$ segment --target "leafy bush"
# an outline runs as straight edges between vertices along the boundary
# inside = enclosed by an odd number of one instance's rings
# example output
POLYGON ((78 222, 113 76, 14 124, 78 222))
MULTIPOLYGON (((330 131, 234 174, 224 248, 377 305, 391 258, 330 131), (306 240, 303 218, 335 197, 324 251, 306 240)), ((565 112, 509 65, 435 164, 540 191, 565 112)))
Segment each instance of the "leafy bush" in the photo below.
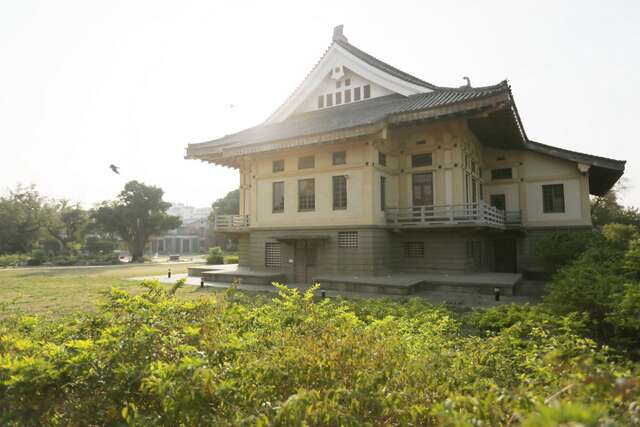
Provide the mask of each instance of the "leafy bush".
POLYGON ((5 255, 0 255, 0 268, 12 267, 27 263, 30 257, 29 255, 19 254, 9 254, 5 255))
POLYGON ((86 238, 85 245, 85 249, 91 254, 97 255, 102 254, 108 254, 113 252, 117 248, 118 244, 116 240, 112 239, 105 239, 94 236, 90 236, 86 238))
POLYGON ((239 260, 239 256, 237 255, 228 255, 224 257, 224 263, 227 264, 238 264, 239 260))
POLYGON ((640 390, 638 366, 612 359, 592 342, 562 328, 549 328, 531 312, 529 326, 517 321, 510 326, 502 325, 487 337, 467 333, 451 311, 416 300, 407 302, 314 300, 313 290, 303 294, 281 286, 279 295, 270 302, 255 303, 232 292, 226 295, 189 301, 174 298, 156 282, 144 282, 145 293, 134 295, 113 289, 99 313, 52 322, 29 316, 14 316, 0 322, 0 425, 83 425, 89 420, 96 425, 343 425, 531 425, 626 423, 636 415, 640 390))
POLYGON ((45 251, 41 249, 37 249, 32 251, 29 258, 27 262, 27 265, 32 266, 38 266, 43 264, 47 259, 47 255, 45 251))
POLYGON ((637 227, 633 225, 611 223, 613 224, 607 224, 602 227, 602 233, 605 239, 623 249, 627 249, 631 241, 640 238, 640 234, 637 227))
POLYGON ((216 246, 216 247, 209 248, 209 250, 207 258, 207 264, 223 264, 224 262, 224 256, 223 252, 221 248, 216 246))
POLYGON ((589 231, 583 231, 581 232, 567 232, 555 233, 539 242, 536 246, 535 251, 537 257, 545 269, 550 272, 556 272, 561 267, 568 264, 577 258, 581 254, 590 247, 598 244, 603 240, 600 234, 589 231))

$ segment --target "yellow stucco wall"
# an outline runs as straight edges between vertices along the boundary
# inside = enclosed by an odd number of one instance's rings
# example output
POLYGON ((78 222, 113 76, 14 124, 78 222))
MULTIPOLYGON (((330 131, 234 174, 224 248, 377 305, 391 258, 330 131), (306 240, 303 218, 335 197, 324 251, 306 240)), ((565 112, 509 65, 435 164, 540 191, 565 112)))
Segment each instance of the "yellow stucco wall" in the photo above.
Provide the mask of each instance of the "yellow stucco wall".
POLYGON ((524 226, 590 226, 588 186, 588 177, 580 174, 575 163, 523 150, 499 150, 483 146, 468 128, 464 118, 441 123, 388 130, 384 137, 313 146, 251 156, 247 156, 241 169, 241 214, 249 214, 252 227, 261 228, 323 226, 385 225, 385 218, 380 206, 380 176, 386 177, 386 207, 409 207, 411 203, 411 178, 413 173, 433 172, 434 204, 461 204, 464 200, 465 163, 477 165, 476 179, 483 184, 483 200, 489 202, 491 194, 506 194, 507 210, 522 210, 524 226), (560 214, 546 214, 542 212, 542 184, 562 183, 565 187, 565 212, 560 214), (316 209, 310 212, 298 212, 298 179, 315 178, 316 209), (332 176, 347 175, 348 206, 346 210, 332 210, 332 176), (285 208, 283 213, 272 213, 272 183, 284 181, 285 193, 285 208), (430 167, 411 168, 411 156, 416 153, 432 153, 433 163, 430 167), (508 180, 491 181, 491 168, 513 168, 513 178, 508 180), (315 156, 315 168, 298 170, 298 158, 309 155, 315 156), (332 154, 336 151, 346 151, 346 164, 333 166, 332 154), (285 160, 285 172, 272 172, 273 160, 285 160), (378 165, 378 151, 386 154, 387 166, 378 165))

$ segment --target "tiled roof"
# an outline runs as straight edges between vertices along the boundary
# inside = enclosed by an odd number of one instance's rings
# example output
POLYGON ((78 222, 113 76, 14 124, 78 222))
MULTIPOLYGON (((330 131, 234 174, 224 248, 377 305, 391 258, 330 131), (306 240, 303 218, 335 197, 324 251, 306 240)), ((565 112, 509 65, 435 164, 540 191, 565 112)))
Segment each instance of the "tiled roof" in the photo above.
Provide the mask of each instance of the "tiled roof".
POLYGON ((422 111, 469 101, 485 97, 509 90, 508 84, 504 81, 496 85, 478 88, 452 88, 446 89, 440 88, 431 92, 413 95, 407 97, 400 95, 390 95, 359 102, 294 115, 282 122, 259 125, 222 138, 194 145, 199 146, 216 146, 235 147, 268 142, 341 130, 378 123, 395 114, 422 111))

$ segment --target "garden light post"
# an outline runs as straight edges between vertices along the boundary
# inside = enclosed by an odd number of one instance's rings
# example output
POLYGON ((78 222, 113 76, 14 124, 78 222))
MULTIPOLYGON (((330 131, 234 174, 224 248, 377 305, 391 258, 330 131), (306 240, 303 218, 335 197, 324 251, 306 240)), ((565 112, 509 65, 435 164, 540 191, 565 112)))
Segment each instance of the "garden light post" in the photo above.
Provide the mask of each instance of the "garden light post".
POLYGON ((494 295, 495 301, 500 301, 500 292, 501 292, 500 288, 496 287, 494 287, 493 292, 494 290, 494 295))

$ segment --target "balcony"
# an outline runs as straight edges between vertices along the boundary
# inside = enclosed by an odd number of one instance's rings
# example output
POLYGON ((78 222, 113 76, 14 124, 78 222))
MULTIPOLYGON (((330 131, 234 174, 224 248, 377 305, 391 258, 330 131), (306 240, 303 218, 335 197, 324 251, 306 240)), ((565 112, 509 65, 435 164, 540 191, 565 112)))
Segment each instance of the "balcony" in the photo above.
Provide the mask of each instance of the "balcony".
POLYGON ((214 231, 221 232, 241 232, 248 231, 249 223, 249 215, 215 215, 214 224, 214 231))
POLYGON ((503 211, 482 202, 453 205, 435 205, 400 208, 386 208, 385 212, 388 225, 394 228, 418 228, 464 226, 478 226, 498 228, 502 229, 519 227, 521 223, 520 211, 503 211))

